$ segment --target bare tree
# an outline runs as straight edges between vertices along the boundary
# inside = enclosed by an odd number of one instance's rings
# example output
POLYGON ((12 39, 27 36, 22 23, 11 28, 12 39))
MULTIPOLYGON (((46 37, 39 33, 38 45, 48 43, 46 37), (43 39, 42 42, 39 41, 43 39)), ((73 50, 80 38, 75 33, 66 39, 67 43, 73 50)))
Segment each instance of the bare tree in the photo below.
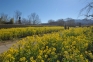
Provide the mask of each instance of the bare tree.
POLYGON ((67 18, 66 24, 68 25, 66 26, 73 27, 75 26, 75 20, 71 18, 67 18))
POLYGON ((39 16, 35 13, 33 13, 28 16, 29 20, 29 23, 34 24, 32 25, 39 24, 41 23, 39 16))
POLYGON ((9 21, 8 19, 8 15, 3 13, 1 14, 0 15, 0 23, 3 24, 9 21))
POLYGON ((63 19, 58 19, 57 22, 58 25, 63 26, 64 26, 64 22, 65 23, 63 19))
POLYGON ((28 19, 29 24, 32 24, 32 16, 30 15, 29 14, 28 19))
POLYGON ((50 19, 49 21, 48 19, 48 24, 51 25, 55 25, 64 26, 64 20, 62 19, 58 19, 57 21, 50 19))
POLYGON ((9 23, 12 24, 14 24, 14 18, 11 18, 9 23))
POLYGON ((16 23, 20 24, 21 22, 21 17, 22 13, 21 12, 17 10, 16 12, 15 10, 15 15, 16 23))
POLYGON ((22 24, 27 25, 25 24, 29 24, 29 22, 26 18, 22 18, 22 24))
POLYGON ((50 19, 49 21, 48 19, 48 24, 50 25, 54 25, 55 21, 55 20, 50 19))
POLYGON ((35 24, 40 24, 41 22, 41 18, 40 20, 39 15, 36 16, 35 24))
POLYGON ((82 14, 83 11, 85 11, 86 13, 83 15, 87 17, 93 17, 93 12, 92 12, 93 11, 93 0, 83 8, 81 10, 79 14, 79 17, 82 14), (92 13, 91 13, 92 12, 92 13))

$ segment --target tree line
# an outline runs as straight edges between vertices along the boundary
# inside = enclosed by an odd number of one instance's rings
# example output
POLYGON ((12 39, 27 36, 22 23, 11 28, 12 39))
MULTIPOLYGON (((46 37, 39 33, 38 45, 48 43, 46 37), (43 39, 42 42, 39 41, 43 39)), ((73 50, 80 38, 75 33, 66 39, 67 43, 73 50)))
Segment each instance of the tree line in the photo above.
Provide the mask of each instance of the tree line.
MULTIPOLYGON (((75 19, 71 18, 67 18, 65 19, 60 19, 56 20, 50 19, 46 25, 52 25, 63 26, 74 27, 79 26, 77 27, 85 26, 89 26, 93 25, 93 19, 86 19, 88 18, 80 19, 75 19)), ((43 25, 44 25, 44 24, 43 23, 43 25)))
POLYGON ((34 13, 32 13, 29 15, 28 16, 26 20, 26 18, 22 18, 22 12, 21 12, 17 10, 17 12, 16 10, 13 18, 12 16, 12 18, 7 15, 8 14, 1 13, 0 16, 0 24, 25 24, 34 25, 42 23, 41 22, 40 18, 39 18, 38 14, 34 13))
POLYGON ((79 25, 79 23, 77 23, 76 24, 75 19, 69 18, 65 19, 60 19, 56 20, 56 21, 51 19, 48 21, 48 25, 52 25, 65 26, 74 27, 78 25, 78 26, 82 26, 80 25, 82 24, 79 25))

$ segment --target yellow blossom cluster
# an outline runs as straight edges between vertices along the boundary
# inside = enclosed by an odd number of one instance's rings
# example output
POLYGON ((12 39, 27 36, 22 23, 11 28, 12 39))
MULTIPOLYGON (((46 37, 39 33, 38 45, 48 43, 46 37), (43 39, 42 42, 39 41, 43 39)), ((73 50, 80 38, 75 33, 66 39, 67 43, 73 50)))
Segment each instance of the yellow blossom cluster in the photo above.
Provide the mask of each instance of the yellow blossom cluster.
POLYGON ((48 33, 43 35, 44 36, 37 35, 29 36, 21 40, 14 45, 7 51, 1 54, 0 55, 0 62, 92 62, 93 60, 93 27, 85 28, 87 27, 81 28, 83 27, 79 28, 81 27, 77 28, 71 28, 68 30, 64 30, 57 32, 48 33))
POLYGON ((0 40, 8 40, 16 38, 24 37, 34 35, 36 35, 48 33, 55 32, 63 29, 63 27, 58 27, 54 26, 56 27, 30 27, 18 28, 14 28, 4 29, 0 29, 0 40))

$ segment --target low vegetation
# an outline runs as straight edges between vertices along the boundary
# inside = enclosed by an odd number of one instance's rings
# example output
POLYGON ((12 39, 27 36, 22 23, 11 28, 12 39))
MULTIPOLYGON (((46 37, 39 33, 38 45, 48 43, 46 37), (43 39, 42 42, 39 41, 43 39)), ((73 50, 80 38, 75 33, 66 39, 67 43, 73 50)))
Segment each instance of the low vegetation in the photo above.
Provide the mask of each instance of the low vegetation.
POLYGON ((55 32, 63 29, 63 27, 27 27, 23 28, 12 28, 4 29, 0 29, 0 40, 10 40, 16 38, 20 38, 28 36, 36 35, 48 33, 55 32))
MULTIPOLYGON (((93 27, 86 28, 88 27, 81 28, 77 27, 79 28, 71 28, 68 30, 62 30, 58 32, 54 32, 46 34, 43 34, 43 36, 39 35, 37 35, 29 36, 21 40, 12 46, 9 50, 5 52, 0 55, 0 62, 92 62, 93 60, 93 37, 92 39, 93 35, 93 27)), ((40 28, 39 30, 41 30, 40 28)))

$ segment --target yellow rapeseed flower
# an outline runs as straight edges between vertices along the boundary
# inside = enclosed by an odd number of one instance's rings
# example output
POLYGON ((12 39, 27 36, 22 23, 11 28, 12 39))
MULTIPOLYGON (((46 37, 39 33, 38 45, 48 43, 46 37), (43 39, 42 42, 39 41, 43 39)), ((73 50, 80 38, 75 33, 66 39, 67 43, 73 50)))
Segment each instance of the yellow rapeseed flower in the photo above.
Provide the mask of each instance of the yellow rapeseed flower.
POLYGON ((56 51, 56 48, 53 48, 53 51, 56 51))
POLYGON ((20 61, 25 61, 26 59, 27 58, 24 57, 20 58, 20 61))
POLYGON ((49 55, 45 55, 45 58, 49 57, 47 56, 49 55))
POLYGON ((33 60, 33 57, 30 57, 30 61, 33 60))
POLYGON ((58 59, 57 62, 60 62, 58 59))
POLYGON ((36 60, 32 60, 31 62, 36 62, 36 60))
POLYGON ((41 62, 44 62, 44 60, 41 60, 41 62))
POLYGON ((41 59, 42 58, 39 54, 38 58, 41 59))
POLYGON ((76 43, 76 41, 74 41, 73 40, 72 45, 75 45, 76 43))
POLYGON ((10 58, 13 56, 11 54, 6 54, 8 55, 5 57, 10 58))
POLYGON ((52 55, 55 55, 55 52, 51 52, 52 55))
POLYGON ((64 54, 68 54, 68 52, 66 51, 64 51, 64 54))

